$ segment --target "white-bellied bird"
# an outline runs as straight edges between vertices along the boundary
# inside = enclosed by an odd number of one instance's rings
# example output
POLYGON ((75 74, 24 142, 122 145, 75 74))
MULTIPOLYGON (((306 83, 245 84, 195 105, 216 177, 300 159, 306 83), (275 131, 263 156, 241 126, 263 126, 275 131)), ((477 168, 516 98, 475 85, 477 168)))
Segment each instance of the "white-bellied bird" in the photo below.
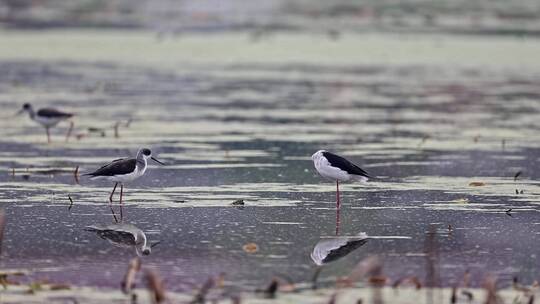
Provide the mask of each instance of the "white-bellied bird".
MULTIPOLYGON (((62 121, 68 120, 74 116, 74 114, 65 112, 52 108, 41 108, 36 111, 31 104, 25 103, 22 108, 17 114, 21 114, 25 112, 28 113, 30 118, 44 127, 46 131, 48 144, 51 142, 49 129, 55 126, 62 121)), ((72 131, 73 127, 73 122, 71 122, 70 127, 66 135, 66 141, 68 140, 72 131)))
POLYGON ((147 148, 140 148, 135 158, 125 158, 114 160, 93 172, 84 174, 85 176, 89 176, 93 179, 105 179, 116 183, 115 184, 109 198, 110 205, 115 221, 118 221, 112 207, 113 196, 119 183, 121 187, 120 192, 120 213, 121 221, 123 217, 122 210, 122 200, 124 183, 131 182, 145 174, 147 167, 147 161, 149 158, 162 165, 164 164, 152 156, 151 150, 147 148))
POLYGON ((368 173, 353 163, 342 157, 324 150, 319 150, 311 156, 316 169, 321 176, 329 179, 336 180, 336 207, 340 209, 339 181, 355 181, 366 182, 369 177, 368 173))

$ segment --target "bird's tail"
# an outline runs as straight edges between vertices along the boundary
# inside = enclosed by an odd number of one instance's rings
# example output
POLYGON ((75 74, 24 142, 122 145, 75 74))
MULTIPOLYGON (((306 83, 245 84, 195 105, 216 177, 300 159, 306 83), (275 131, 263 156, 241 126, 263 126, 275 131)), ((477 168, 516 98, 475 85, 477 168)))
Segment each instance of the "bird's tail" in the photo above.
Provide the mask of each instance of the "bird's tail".
POLYGON ((369 181, 367 180, 372 178, 368 176, 358 175, 359 176, 355 176, 354 179, 355 180, 360 182, 363 183, 369 181))
POLYGON ((372 181, 382 181, 389 178, 388 176, 369 176, 369 180, 372 181))
POLYGON ((96 176, 93 172, 91 173, 87 173, 80 175, 83 176, 87 176, 92 179, 93 178, 97 177, 96 176))
POLYGON ((98 227, 94 226, 88 226, 86 227, 82 230, 92 232, 96 232, 100 230, 98 227))

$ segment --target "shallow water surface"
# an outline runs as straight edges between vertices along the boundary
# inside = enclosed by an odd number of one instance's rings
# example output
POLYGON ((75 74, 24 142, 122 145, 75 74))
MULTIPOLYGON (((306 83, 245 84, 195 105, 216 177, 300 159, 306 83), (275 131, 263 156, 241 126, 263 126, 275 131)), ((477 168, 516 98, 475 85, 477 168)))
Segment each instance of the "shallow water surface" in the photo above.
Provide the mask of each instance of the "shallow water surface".
POLYGON ((393 280, 412 275, 425 278, 428 263, 435 263, 436 275, 443 286, 454 286, 468 269, 476 286, 486 273, 495 273, 507 284, 514 275, 528 282, 538 277, 540 236, 538 167, 540 116, 540 77, 528 71, 425 66, 352 65, 348 67, 310 64, 281 65, 261 64, 188 65, 175 71, 122 64, 54 61, 49 63, 5 60, 0 63, 0 101, 4 107, 0 126, 2 151, 0 155, 0 204, 8 218, 1 269, 32 269, 32 277, 45 277, 54 281, 101 286, 118 286, 130 259, 136 255, 135 248, 117 248, 84 227, 111 224, 113 220, 106 202, 112 184, 73 176, 76 166, 83 174, 110 160, 135 154, 138 147, 148 146, 167 166, 151 165, 146 175, 125 188, 124 220, 144 231, 150 243, 161 241, 142 262, 159 270, 170 289, 185 290, 204 282, 208 276, 225 272, 228 286, 239 289, 263 286, 275 275, 297 282, 310 282, 316 267, 309 255, 321 238, 353 236, 365 231, 372 239, 343 257, 323 266, 320 281, 345 275, 360 259, 377 254, 384 260, 384 273, 393 280), (335 184, 317 177, 309 156, 321 147, 345 155, 376 177, 366 184, 341 184, 343 206, 338 214, 335 208, 335 184), (11 117, 26 101, 38 106, 52 105, 75 113, 75 138, 64 144, 63 139, 67 124, 53 130, 54 143, 47 145, 44 131, 25 117, 11 117), (257 243, 258 251, 250 254, 242 249, 246 243, 257 243), (245 200, 244 207, 230 204, 239 199, 245 200), (114 125, 119 124, 119 137, 114 137, 114 125), (70 210, 68 196, 75 202, 70 210), (89 128, 103 129, 90 133, 89 128))

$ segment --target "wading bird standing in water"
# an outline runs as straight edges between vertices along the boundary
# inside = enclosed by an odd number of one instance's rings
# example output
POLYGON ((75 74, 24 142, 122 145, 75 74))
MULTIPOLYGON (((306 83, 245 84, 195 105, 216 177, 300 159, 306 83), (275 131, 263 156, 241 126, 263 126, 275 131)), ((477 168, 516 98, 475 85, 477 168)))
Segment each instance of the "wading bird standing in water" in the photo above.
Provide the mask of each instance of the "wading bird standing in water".
POLYGON ((147 168, 147 159, 149 158, 162 165, 164 164, 152 156, 150 149, 142 148, 138 152, 136 158, 126 158, 114 160, 91 173, 84 174, 85 176, 89 176, 93 179, 105 179, 116 183, 110 195, 109 200, 111 211, 116 222, 118 222, 112 206, 113 196, 119 183, 121 187, 120 192, 120 218, 123 219, 122 205, 123 191, 124 183, 132 181, 144 175, 147 168))
POLYGON ((311 156, 316 169, 321 176, 329 179, 336 180, 336 207, 340 209, 339 181, 348 181, 352 180, 355 181, 366 182, 369 177, 368 173, 353 163, 342 157, 324 150, 319 150, 311 156))
MULTIPOLYGON (((67 120, 74 116, 74 114, 70 113, 63 112, 53 108, 46 108, 38 109, 36 112, 30 103, 25 103, 22 109, 17 113, 20 114, 27 112, 32 120, 38 123, 44 127, 46 131, 48 144, 51 142, 50 137, 50 133, 49 129, 55 126, 62 121, 67 120)), ((73 122, 71 122, 70 127, 66 135, 66 142, 67 142, 71 134, 73 127, 73 122)))

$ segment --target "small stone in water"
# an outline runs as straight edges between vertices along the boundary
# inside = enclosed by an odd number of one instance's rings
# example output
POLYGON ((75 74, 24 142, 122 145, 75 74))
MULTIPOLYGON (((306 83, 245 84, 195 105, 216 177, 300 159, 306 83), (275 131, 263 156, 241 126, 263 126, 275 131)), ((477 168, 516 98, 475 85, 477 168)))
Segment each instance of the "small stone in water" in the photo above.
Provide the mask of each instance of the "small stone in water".
POLYGON ((245 200, 239 199, 231 203, 233 205, 243 205, 245 204, 244 201, 245 200))

